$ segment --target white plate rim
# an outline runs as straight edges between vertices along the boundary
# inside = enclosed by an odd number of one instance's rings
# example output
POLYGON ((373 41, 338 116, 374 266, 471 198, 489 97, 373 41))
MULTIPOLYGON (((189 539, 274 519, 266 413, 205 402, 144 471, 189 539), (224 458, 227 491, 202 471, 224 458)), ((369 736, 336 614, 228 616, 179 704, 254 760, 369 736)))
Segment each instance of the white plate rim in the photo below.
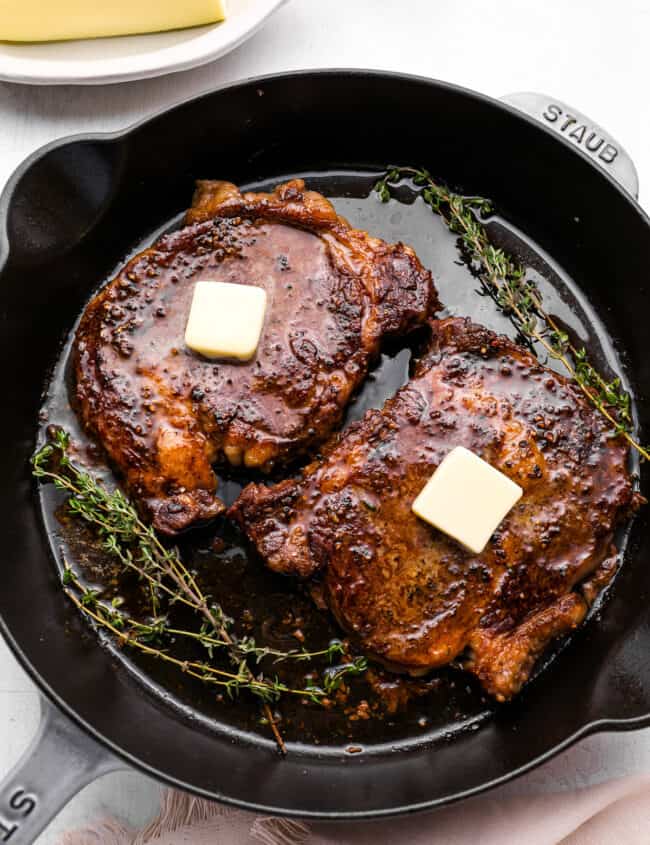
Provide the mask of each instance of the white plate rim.
MULTIPOLYGON (((266 21, 289 0, 260 0, 245 14, 234 13, 222 23, 208 29, 191 44, 195 49, 188 49, 188 43, 176 44, 155 52, 128 57, 114 57, 93 62, 93 72, 89 74, 88 69, 81 61, 67 63, 61 62, 61 69, 56 68, 57 63, 47 59, 15 58, 2 55, 0 41, 0 80, 22 84, 59 85, 69 84, 90 85, 108 84, 149 78, 179 72, 206 64, 233 50, 258 31, 266 21)), ((98 45, 105 39, 97 39, 98 45)))

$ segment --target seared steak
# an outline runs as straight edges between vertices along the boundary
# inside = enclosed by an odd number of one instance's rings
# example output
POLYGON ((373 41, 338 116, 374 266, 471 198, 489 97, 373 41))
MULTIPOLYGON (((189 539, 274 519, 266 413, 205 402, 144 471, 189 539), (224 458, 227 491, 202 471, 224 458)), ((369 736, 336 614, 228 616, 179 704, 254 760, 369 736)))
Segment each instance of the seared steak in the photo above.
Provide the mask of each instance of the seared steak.
POLYGON ((378 411, 374 409, 332 441, 299 478, 270 487, 249 485, 230 510, 273 571, 309 578, 320 572, 324 597, 343 628, 355 636, 363 649, 392 668, 418 674, 456 660, 478 676, 486 690, 500 700, 511 698, 528 678, 536 659, 551 640, 574 628, 583 620, 590 602, 615 571, 617 553, 613 541, 615 527, 637 504, 627 467, 628 451, 624 440, 613 436, 577 387, 540 364, 535 357, 512 342, 466 320, 456 318, 433 322, 433 340, 429 354, 417 364, 412 380, 378 411), (525 492, 480 554, 475 556, 415 516, 411 504, 446 454, 457 445, 470 449, 518 483, 525 492))
POLYGON ((212 464, 219 461, 266 470, 291 460, 320 442, 339 422, 353 391, 364 379, 385 335, 401 335, 422 323, 438 306, 431 276, 408 246, 388 244, 350 227, 322 195, 307 191, 300 179, 281 185, 271 194, 240 193, 234 185, 222 182, 200 182, 183 229, 165 237, 131 260, 90 303, 82 318, 75 341, 76 395, 83 423, 101 442, 113 464, 158 530, 171 534, 221 511, 212 464), (184 332, 195 282, 204 279, 262 286, 267 290, 269 306, 256 358, 247 363, 207 360, 184 347, 184 332))

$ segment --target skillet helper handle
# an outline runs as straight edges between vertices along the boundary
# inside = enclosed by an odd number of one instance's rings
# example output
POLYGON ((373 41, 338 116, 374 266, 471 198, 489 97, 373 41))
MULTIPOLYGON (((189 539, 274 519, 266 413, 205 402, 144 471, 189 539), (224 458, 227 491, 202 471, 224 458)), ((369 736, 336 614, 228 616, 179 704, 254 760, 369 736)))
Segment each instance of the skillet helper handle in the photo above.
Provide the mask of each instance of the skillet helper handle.
POLYGON ((502 96, 502 100, 538 120, 549 129, 558 133, 588 156, 592 162, 606 172, 636 199, 639 192, 638 174, 632 159, 622 146, 607 132, 581 112, 554 98, 538 93, 522 92, 502 96))
POLYGON ((117 769, 126 767, 45 699, 41 699, 41 720, 38 732, 26 752, 0 785, 0 843, 9 842, 13 845, 30 845, 67 802, 87 784, 104 774, 117 769))

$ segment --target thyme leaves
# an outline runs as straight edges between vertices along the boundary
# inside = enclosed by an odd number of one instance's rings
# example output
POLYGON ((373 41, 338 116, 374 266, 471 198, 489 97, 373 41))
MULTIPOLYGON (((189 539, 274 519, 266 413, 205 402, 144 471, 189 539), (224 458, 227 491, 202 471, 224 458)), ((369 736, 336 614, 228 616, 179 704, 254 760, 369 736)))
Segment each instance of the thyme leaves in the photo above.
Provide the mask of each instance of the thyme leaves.
POLYGON ((548 356, 559 361, 570 378, 609 424, 614 434, 623 436, 644 460, 650 460, 650 452, 634 438, 630 397, 618 377, 609 381, 601 375, 590 360, 584 347, 577 348, 544 307, 541 295, 535 283, 527 277, 523 266, 514 258, 491 242, 482 218, 493 212, 492 203, 486 198, 457 194, 435 180, 426 169, 410 167, 391 167, 373 187, 382 203, 390 200, 394 185, 407 178, 420 188, 423 200, 445 223, 452 233, 459 235, 462 250, 485 292, 490 296, 501 311, 510 318, 522 338, 533 348, 538 343, 548 356))
MULTIPOLYGON (((244 689, 261 700, 264 724, 269 724, 281 753, 286 753, 286 748, 270 706, 287 694, 317 703, 325 700, 332 683, 326 668, 322 688, 309 683, 303 688, 291 687, 260 668, 261 661, 274 664, 290 661, 309 662, 320 659, 331 665, 346 652, 344 644, 334 639, 326 649, 311 652, 304 649, 284 651, 258 645, 251 636, 236 636, 232 622, 219 603, 204 594, 196 578, 184 564, 177 548, 164 545, 152 527, 143 522, 134 506, 118 487, 111 491, 95 477, 77 467, 69 457, 69 435, 61 429, 53 429, 49 440, 32 458, 32 474, 42 481, 49 481, 68 495, 67 506, 71 515, 91 527, 103 548, 124 572, 135 573, 149 590, 151 617, 137 620, 124 611, 120 599, 104 600, 100 591, 84 585, 67 564, 61 577, 65 593, 83 615, 125 647, 129 647, 176 667, 185 674, 219 688, 233 699, 244 689), (196 642, 205 649, 208 660, 186 660, 174 654, 173 645, 180 640, 196 642), (170 623, 169 612, 177 604, 190 611, 200 625, 194 629, 179 628, 170 623), (226 657, 226 669, 212 661, 217 651, 226 657)), ((362 657, 353 662, 356 674, 361 674, 362 657)))

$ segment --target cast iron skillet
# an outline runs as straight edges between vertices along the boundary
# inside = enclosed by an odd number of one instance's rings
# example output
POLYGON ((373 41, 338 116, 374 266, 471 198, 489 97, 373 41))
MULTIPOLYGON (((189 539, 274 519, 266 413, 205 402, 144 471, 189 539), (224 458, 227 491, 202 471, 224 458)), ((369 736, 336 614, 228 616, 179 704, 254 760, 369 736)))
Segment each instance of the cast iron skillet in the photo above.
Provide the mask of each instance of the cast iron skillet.
POLYGON ((582 133, 583 119, 557 101, 526 96, 514 100, 540 117, 541 123, 514 107, 444 83, 379 72, 329 71, 295 73, 240 83, 186 102, 121 134, 83 136, 56 142, 33 155, 12 178, 0 201, 0 345, 5 372, 0 509, 3 516, 3 576, 0 607, 3 636, 43 693, 44 725, 35 743, 5 782, 0 793, 0 821, 4 838, 30 843, 69 796, 100 773, 131 765, 165 782, 220 801, 272 813, 326 819, 361 819, 431 808, 471 795, 522 773, 591 731, 638 728, 650 724, 650 618, 646 564, 642 544, 648 533, 648 508, 635 519, 622 569, 599 616, 590 620, 557 658, 512 704, 500 708, 478 729, 421 737, 419 742, 371 746, 361 754, 297 744, 281 760, 268 739, 217 724, 210 729, 146 690, 83 630, 62 595, 29 470, 45 376, 92 289, 133 246, 186 207, 195 178, 224 177, 243 185, 298 173, 378 171, 388 163, 421 163, 453 185, 494 199, 503 215, 542 247, 577 284, 599 314, 629 377, 642 433, 650 415, 650 357, 648 353, 650 222, 635 201, 636 172, 620 147, 592 124, 582 133))

